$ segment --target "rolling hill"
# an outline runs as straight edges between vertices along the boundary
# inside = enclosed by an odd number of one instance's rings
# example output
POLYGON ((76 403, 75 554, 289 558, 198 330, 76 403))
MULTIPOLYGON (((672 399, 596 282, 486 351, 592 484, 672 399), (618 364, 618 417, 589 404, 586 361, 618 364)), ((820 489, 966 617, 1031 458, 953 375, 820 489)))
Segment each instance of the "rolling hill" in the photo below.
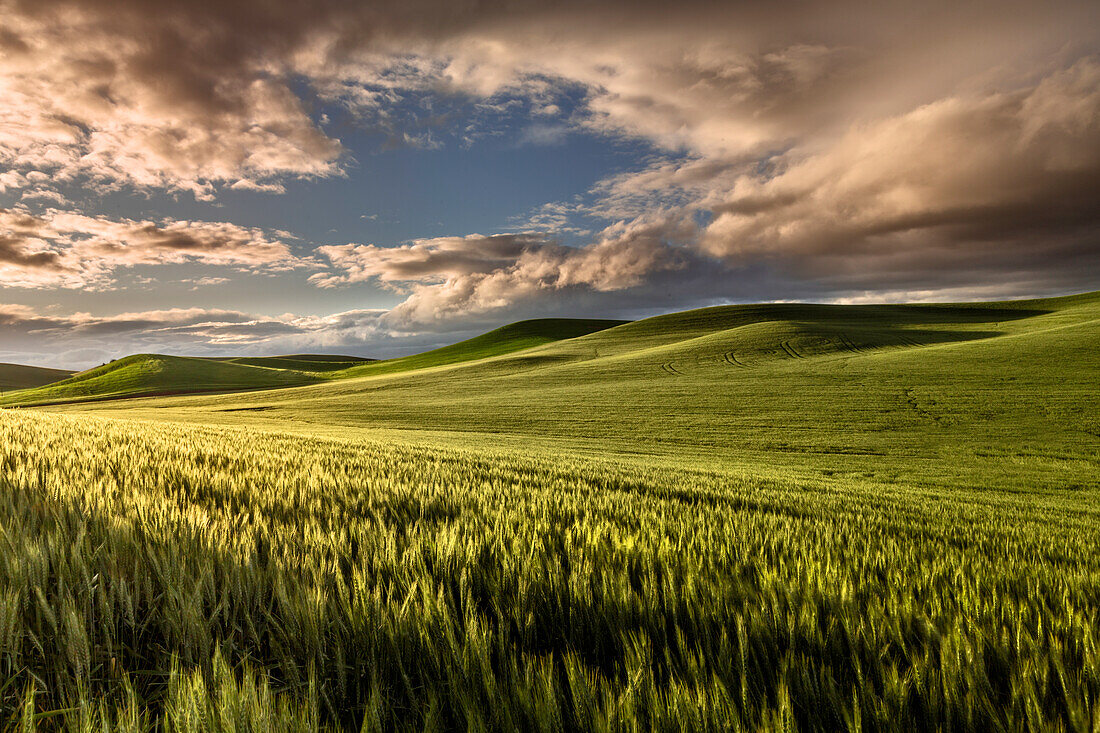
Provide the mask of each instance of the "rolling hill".
POLYGON ((590 319, 534 319, 509 324, 476 337, 451 345, 414 355, 369 364, 349 369, 344 376, 361 376, 389 374, 469 362, 512 353, 551 343, 577 338, 625 324, 627 321, 590 319))
MULTIPOLYGON (((553 442, 564 450, 625 456, 658 455, 710 465, 740 464, 821 475, 825 472, 976 485, 996 480, 1030 487, 1094 481, 1100 428, 1100 293, 1063 298, 971 304, 852 306, 780 304, 717 307, 659 316, 512 351, 529 336, 517 325, 435 352, 298 379, 314 384, 237 394, 158 398, 153 405, 121 401, 94 407, 133 416, 199 422, 230 422, 342 434, 348 430, 424 436, 453 445, 470 445, 491 437, 493 445, 521 450, 532 441, 553 442), (1004 455, 1012 456, 1012 472, 1004 470, 1004 455)), ((24 393, 37 399, 63 399, 58 386, 24 393)))
POLYGON ((5 391, 37 387, 64 379, 71 375, 73 371, 6 363, 0 363, 0 390, 5 391))
POLYGON ((73 375, 44 387, 14 392, 0 398, 0 406, 24 406, 199 393, 248 391, 305 385, 323 381, 402 372, 483 359, 596 332, 626 322, 588 319, 538 319, 511 324, 471 339, 413 356, 380 361, 359 357, 301 354, 270 357, 236 357, 204 358, 149 354, 134 355, 73 375))
POLYGON ((61 402, 81 402, 119 398, 220 391, 241 391, 308 384, 323 379, 322 373, 237 363, 230 361, 151 354, 139 354, 125 357, 44 386, 6 394, 0 404, 11 406, 45 404, 61 402))

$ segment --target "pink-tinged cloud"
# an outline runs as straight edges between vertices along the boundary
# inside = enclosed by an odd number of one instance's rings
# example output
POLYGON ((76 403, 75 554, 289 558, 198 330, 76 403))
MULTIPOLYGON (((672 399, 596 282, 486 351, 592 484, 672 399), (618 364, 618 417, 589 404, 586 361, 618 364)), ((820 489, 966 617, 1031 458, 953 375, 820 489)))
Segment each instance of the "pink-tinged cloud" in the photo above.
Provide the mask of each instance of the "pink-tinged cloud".
POLYGON ((680 245, 695 234, 694 224, 684 220, 659 220, 648 222, 619 223, 606 229, 594 243, 585 247, 569 247, 535 235, 516 234, 436 238, 391 248, 362 245, 327 246, 319 249, 337 273, 318 273, 310 277, 316 284, 326 288, 356 282, 378 281, 408 296, 385 316, 386 323, 408 328, 492 313, 534 300, 562 297, 578 291, 603 293, 628 290, 646 283, 653 275, 684 269, 692 258, 680 245))
POLYGON ((50 287, 96 289, 110 287, 117 269, 143 265, 159 265, 192 262, 238 269, 278 271, 304 266, 306 262, 292 254, 285 240, 291 238, 287 232, 269 232, 222 222, 168 221, 157 222, 107 218, 50 209, 42 215, 32 215, 23 209, 0 210, 0 285, 29 288, 50 287))

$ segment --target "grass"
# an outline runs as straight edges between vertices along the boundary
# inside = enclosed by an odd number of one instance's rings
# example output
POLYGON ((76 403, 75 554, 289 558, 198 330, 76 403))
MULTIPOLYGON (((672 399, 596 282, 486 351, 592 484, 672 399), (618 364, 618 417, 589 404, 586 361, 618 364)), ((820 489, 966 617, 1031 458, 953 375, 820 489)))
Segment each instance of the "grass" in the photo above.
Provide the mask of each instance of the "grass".
POLYGON ((288 389, 113 401, 0 412, 0 626, 0 708, 14 725, 48 725, 71 730, 445 730, 755 730, 1092 730, 1100 726, 1100 390, 1100 295, 1064 299, 950 306, 735 306, 662 316, 527 348, 397 373, 370 372, 288 389))
POLYGON ((370 358, 317 354, 298 354, 272 357, 228 357, 214 360, 228 363, 267 368, 297 371, 310 373, 325 372, 336 372, 373 362, 370 358))
POLYGON ((579 337, 624 324, 624 321, 589 319, 535 319, 510 324, 462 342, 406 357, 377 362, 352 368, 341 376, 356 377, 397 373, 474 361, 521 351, 546 344, 579 337))
POLYGON ((696 720, 699 728, 780 727, 785 719, 802 728, 835 729, 861 721, 870 728, 994 728, 1014 723, 1088 729, 1100 694, 1096 640, 1099 523, 1093 494, 1023 495, 894 489, 856 480, 835 484, 555 456, 433 449, 365 441, 313 440, 235 428, 201 428, 10 412, 4 422, 3 556, 0 661, 23 682, 12 687, 8 710, 17 715, 32 688, 41 710, 96 707, 114 721, 136 705, 141 715, 210 717, 263 669, 271 713, 345 727, 542 729, 649 728, 696 720))

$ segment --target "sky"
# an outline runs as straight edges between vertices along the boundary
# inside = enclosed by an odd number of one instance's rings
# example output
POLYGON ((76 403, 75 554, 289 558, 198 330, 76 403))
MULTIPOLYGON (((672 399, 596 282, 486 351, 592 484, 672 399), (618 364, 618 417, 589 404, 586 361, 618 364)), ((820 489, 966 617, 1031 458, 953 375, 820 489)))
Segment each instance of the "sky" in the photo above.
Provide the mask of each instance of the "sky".
POLYGON ((708 305, 761 301, 879 302, 993 299, 1065 294, 1100 289, 1100 2, 815 1, 635 3, 418 0, 367 3, 347 0, 0 0, 0 360, 80 369, 136 352, 211 355, 327 352, 384 358, 442 345, 515 320, 534 317, 632 318, 708 305))

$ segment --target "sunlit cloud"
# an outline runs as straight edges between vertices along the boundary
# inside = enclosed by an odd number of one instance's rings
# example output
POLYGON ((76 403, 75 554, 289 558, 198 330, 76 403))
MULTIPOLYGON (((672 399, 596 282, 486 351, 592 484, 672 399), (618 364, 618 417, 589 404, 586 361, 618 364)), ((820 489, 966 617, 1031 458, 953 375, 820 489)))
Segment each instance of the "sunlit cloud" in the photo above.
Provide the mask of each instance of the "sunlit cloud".
POLYGON ((1094 203, 1100 199, 1100 62, 1084 59, 1067 70, 1051 74, 1032 87, 1011 92, 939 100, 905 114, 854 128, 823 151, 791 151, 781 172, 768 179, 742 175, 720 201, 710 203, 716 217, 702 240, 702 249, 727 261, 763 258, 791 271, 860 281, 867 288, 876 280, 925 287, 953 278, 966 277, 976 284, 1010 274, 1071 272, 1100 265, 1100 217, 1094 203))
POLYGON ((675 220, 636 221, 609 226, 592 245, 573 248, 536 235, 516 234, 438 238, 390 248, 362 245, 333 246, 318 248, 339 274, 317 273, 311 277, 318 286, 330 287, 353 282, 376 281, 408 296, 386 315, 386 322, 408 326, 437 323, 506 309, 532 301, 567 296, 579 290, 604 293, 627 290, 643 284, 653 275, 686 268, 692 255, 679 245, 694 236, 695 228, 689 221, 675 220))
POLYGON ((24 209, 0 210, 0 284, 10 287, 36 288, 51 287, 91 289, 111 287, 117 270, 142 265, 196 263, 248 270, 280 271, 306 266, 307 262, 293 255, 285 241, 294 238, 287 232, 267 232, 223 222, 167 221, 154 222, 90 216, 80 213, 51 209, 40 215, 32 215, 24 209))

